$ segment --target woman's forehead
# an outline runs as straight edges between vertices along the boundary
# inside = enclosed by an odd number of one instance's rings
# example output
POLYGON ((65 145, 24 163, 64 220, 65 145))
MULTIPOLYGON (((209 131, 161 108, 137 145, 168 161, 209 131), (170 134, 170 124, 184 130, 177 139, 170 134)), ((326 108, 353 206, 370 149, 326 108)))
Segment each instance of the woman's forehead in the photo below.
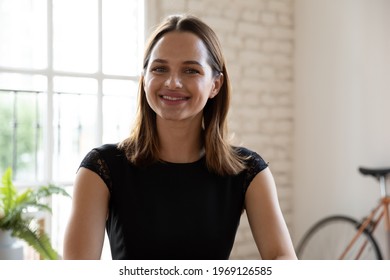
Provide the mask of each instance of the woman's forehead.
POLYGON ((151 51, 150 60, 153 61, 157 59, 162 60, 168 61, 172 60, 191 61, 197 61, 201 64, 208 60, 208 51, 203 41, 196 35, 192 33, 188 32, 180 32, 176 31, 164 34, 155 45, 151 51))

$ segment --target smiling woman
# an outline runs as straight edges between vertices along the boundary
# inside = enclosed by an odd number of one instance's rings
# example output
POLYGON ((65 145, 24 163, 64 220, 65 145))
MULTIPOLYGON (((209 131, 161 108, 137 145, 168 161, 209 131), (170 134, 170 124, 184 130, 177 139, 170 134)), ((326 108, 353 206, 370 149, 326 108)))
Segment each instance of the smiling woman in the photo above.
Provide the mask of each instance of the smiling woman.
POLYGON ((139 100, 136 120, 130 136, 118 144, 107 144, 96 148, 89 152, 82 162, 76 178, 72 213, 65 239, 64 254, 65 259, 100 259, 105 226, 109 237, 113 259, 229 259, 242 212, 246 210, 254 238, 263 259, 296 259, 295 253, 278 202, 274 180, 266 162, 254 151, 231 145, 227 139, 226 121, 231 91, 224 58, 217 37, 211 28, 195 16, 179 16, 167 17, 152 35, 145 52, 142 75, 139 82, 139 100))

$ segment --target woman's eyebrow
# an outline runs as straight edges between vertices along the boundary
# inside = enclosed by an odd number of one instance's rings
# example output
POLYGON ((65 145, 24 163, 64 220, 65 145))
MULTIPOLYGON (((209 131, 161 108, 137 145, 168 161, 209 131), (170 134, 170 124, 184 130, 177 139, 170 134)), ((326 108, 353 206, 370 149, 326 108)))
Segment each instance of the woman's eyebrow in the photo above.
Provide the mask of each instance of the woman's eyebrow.
POLYGON ((183 64, 190 65, 194 64, 199 66, 202 67, 203 67, 203 65, 197 61, 193 60, 188 60, 190 61, 184 61, 183 64))
POLYGON ((157 59, 159 58, 155 59, 151 62, 154 63, 160 63, 164 64, 168 63, 168 61, 163 59, 157 59))
MULTIPOLYGON (((189 61, 184 61, 183 64, 188 65, 197 65, 201 67, 203 67, 203 65, 197 61, 195 60, 187 60, 189 61)), ((158 58, 152 61, 152 63, 156 63, 167 64, 168 62, 167 60, 158 58)))

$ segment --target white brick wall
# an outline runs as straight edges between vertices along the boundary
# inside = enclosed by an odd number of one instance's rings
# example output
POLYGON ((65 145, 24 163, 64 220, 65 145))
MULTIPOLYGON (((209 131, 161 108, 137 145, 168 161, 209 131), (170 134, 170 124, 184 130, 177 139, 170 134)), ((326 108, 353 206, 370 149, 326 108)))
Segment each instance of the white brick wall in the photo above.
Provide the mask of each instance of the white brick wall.
MULTIPOLYGON (((153 18, 148 21, 153 24, 169 14, 184 13, 191 13, 205 20, 217 33, 221 41, 225 54, 233 88, 232 106, 229 117, 230 125, 230 132, 234 133, 238 143, 256 151, 268 162, 276 180, 281 207, 291 232, 292 212, 292 155, 293 121, 292 85, 293 79, 293 34, 294 30, 293 21, 293 0, 149 0, 149 9, 153 9, 153 18)), ((245 214, 242 219, 231 259, 254 259, 260 257, 253 240, 245 214)))

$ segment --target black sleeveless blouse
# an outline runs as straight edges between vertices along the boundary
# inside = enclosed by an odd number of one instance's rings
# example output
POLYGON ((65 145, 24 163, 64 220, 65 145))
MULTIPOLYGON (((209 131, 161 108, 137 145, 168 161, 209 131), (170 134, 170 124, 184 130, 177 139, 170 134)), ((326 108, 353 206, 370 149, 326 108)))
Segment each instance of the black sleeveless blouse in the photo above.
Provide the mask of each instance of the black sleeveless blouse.
POLYGON ((187 260, 192 259, 206 260, 215 259, 228 259, 232 248, 243 209, 246 190, 254 177, 261 171, 267 167, 267 163, 256 153, 242 147, 237 148, 240 153, 251 158, 247 161, 247 169, 236 176, 220 176, 210 172, 206 167, 204 158, 192 163, 179 164, 160 161, 147 167, 136 167, 127 160, 123 151, 119 150, 116 144, 106 144, 89 152, 83 160, 80 166, 92 170, 102 178, 110 191, 109 214, 106 224, 106 229, 110 243, 112 259, 138 259, 142 260, 181 259, 187 260))

